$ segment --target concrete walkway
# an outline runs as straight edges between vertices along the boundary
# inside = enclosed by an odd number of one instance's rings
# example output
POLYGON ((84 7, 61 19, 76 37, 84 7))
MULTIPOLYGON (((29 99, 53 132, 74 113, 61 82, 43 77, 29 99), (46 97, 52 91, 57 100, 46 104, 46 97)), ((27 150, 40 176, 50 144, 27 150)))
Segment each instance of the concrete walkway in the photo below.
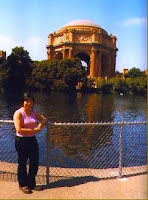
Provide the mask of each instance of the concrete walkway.
POLYGON ((18 186, 17 182, 12 182, 0 181, 0 199, 148 199, 147 192, 147 174, 143 175, 133 176, 121 179, 96 180, 85 180, 80 179, 78 180, 73 182, 72 180, 64 181, 57 181, 59 182, 49 184, 49 186, 43 186, 44 190, 39 192, 35 191, 31 194, 25 194, 21 192, 18 188, 18 186))

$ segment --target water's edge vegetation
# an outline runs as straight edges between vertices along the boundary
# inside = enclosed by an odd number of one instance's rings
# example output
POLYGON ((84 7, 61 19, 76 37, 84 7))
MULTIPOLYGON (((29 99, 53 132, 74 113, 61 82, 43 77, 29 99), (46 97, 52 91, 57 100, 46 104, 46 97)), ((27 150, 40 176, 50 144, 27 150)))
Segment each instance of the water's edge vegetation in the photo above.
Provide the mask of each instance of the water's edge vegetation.
POLYGON ((71 91, 88 92, 93 92, 107 94, 111 93, 130 94, 146 95, 147 91, 147 77, 144 71, 141 71, 137 68, 132 68, 124 77, 122 73, 117 72, 115 77, 107 79, 108 78, 91 78, 87 76, 87 71, 82 65, 81 60, 78 58, 55 60, 32 61, 30 57, 28 52, 22 47, 15 47, 12 52, 7 58, 0 58, 0 92, 17 92, 27 90, 47 92, 54 91, 58 91, 67 92, 71 91))

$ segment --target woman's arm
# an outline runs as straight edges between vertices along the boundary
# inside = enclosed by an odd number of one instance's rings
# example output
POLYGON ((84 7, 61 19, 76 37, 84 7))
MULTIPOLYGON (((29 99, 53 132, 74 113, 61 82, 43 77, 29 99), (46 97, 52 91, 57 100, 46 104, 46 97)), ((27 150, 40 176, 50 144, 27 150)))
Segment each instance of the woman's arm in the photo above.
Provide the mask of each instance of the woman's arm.
POLYGON ((23 128, 23 119, 22 114, 18 111, 17 110, 14 114, 13 119, 15 127, 17 133, 19 133, 27 135, 31 134, 35 134, 41 131, 41 127, 39 126, 35 128, 31 129, 32 128, 23 128))
POLYGON ((36 118, 39 122, 38 126, 37 127, 42 129, 44 125, 45 125, 47 121, 46 116, 45 118, 42 114, 41 116, 38 112, 35 112, 36 118))

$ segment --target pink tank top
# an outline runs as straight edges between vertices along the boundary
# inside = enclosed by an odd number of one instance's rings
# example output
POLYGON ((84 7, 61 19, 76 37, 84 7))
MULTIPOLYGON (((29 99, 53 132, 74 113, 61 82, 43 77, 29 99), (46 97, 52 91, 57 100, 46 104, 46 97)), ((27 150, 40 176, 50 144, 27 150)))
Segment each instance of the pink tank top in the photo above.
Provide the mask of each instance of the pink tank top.
MULTIPOLYGON (((34 111, 31 112, 31 116, 28 117, 25 113, 23 109, 24 108, 19 108, 21 109, 18 109, 21 113, 23 117, 23 128, 32 128, 32 129, 36 127, 37 123, 37 122, 34 111)), ((24 135, 20 133, 16 133, 17 136, 22 137, 31 137, 35 135, 36 134, 27 134, 29 135, 26 134, 24 135)))

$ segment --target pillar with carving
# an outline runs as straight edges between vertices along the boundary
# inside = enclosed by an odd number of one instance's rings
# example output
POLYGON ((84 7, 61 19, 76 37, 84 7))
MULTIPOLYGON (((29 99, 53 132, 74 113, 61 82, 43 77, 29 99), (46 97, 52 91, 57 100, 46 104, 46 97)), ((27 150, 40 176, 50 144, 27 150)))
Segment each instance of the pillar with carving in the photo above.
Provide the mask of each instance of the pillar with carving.
POLYGON ((52 59, 52 49, 49 45, 48 47, 47 54, 48 59, 52 59))
POLYGON ((49 34, 48 39, 48 45, 53 45, 53 34, 49 34))
POLYGON ((90 70, 90 76, 91 78, 95 77, 95 65, 96 61, 95 63, 96 55, 96 51, 93 46, 91 52, 91 57, 90 70))
POLYGON ((72 48, 69 48, 69 52, 68 57, 71 58, 72 58, 72 48))
POLYGON ((102 69, 101 56, 102 58, 102 53, 99 51, 97 55, 97 67, 96 65, 97 69, 97 76, 98 78, 101 77, 101 72, 102 74, 101 70, 102 71, 101 67, 102 69))
POLYGON ((110 36, 112 41, 113 47, 116 48, 116 40, 117 40, 116 36, 115 36, 111 34, 110 36))
POLYGON ((75 30, 71 29, 69 35, 69 41, 72 42, 73 42, 73 37, 74 31, 75 30))
POLYGON ((94 28, 92 31, 92 42, 94 43, 96 40, 96 30, 94 28))
POLYGON ((115 51, 112 55, 112 67, 111 65, 112 73, 111 74, 113 78, 115 76, 115 72, 116 60, 116 53, 115 51))
POLYGON ((108 78, 111 78, 113 73, 112 64, 112 57, 109 53, 108 55, 108 70, 109 68, 108 74, 108 78))
POLYGON ((63 55, 63 58, 66 58, 66 49, 64 47, 62 51, 63 55))

